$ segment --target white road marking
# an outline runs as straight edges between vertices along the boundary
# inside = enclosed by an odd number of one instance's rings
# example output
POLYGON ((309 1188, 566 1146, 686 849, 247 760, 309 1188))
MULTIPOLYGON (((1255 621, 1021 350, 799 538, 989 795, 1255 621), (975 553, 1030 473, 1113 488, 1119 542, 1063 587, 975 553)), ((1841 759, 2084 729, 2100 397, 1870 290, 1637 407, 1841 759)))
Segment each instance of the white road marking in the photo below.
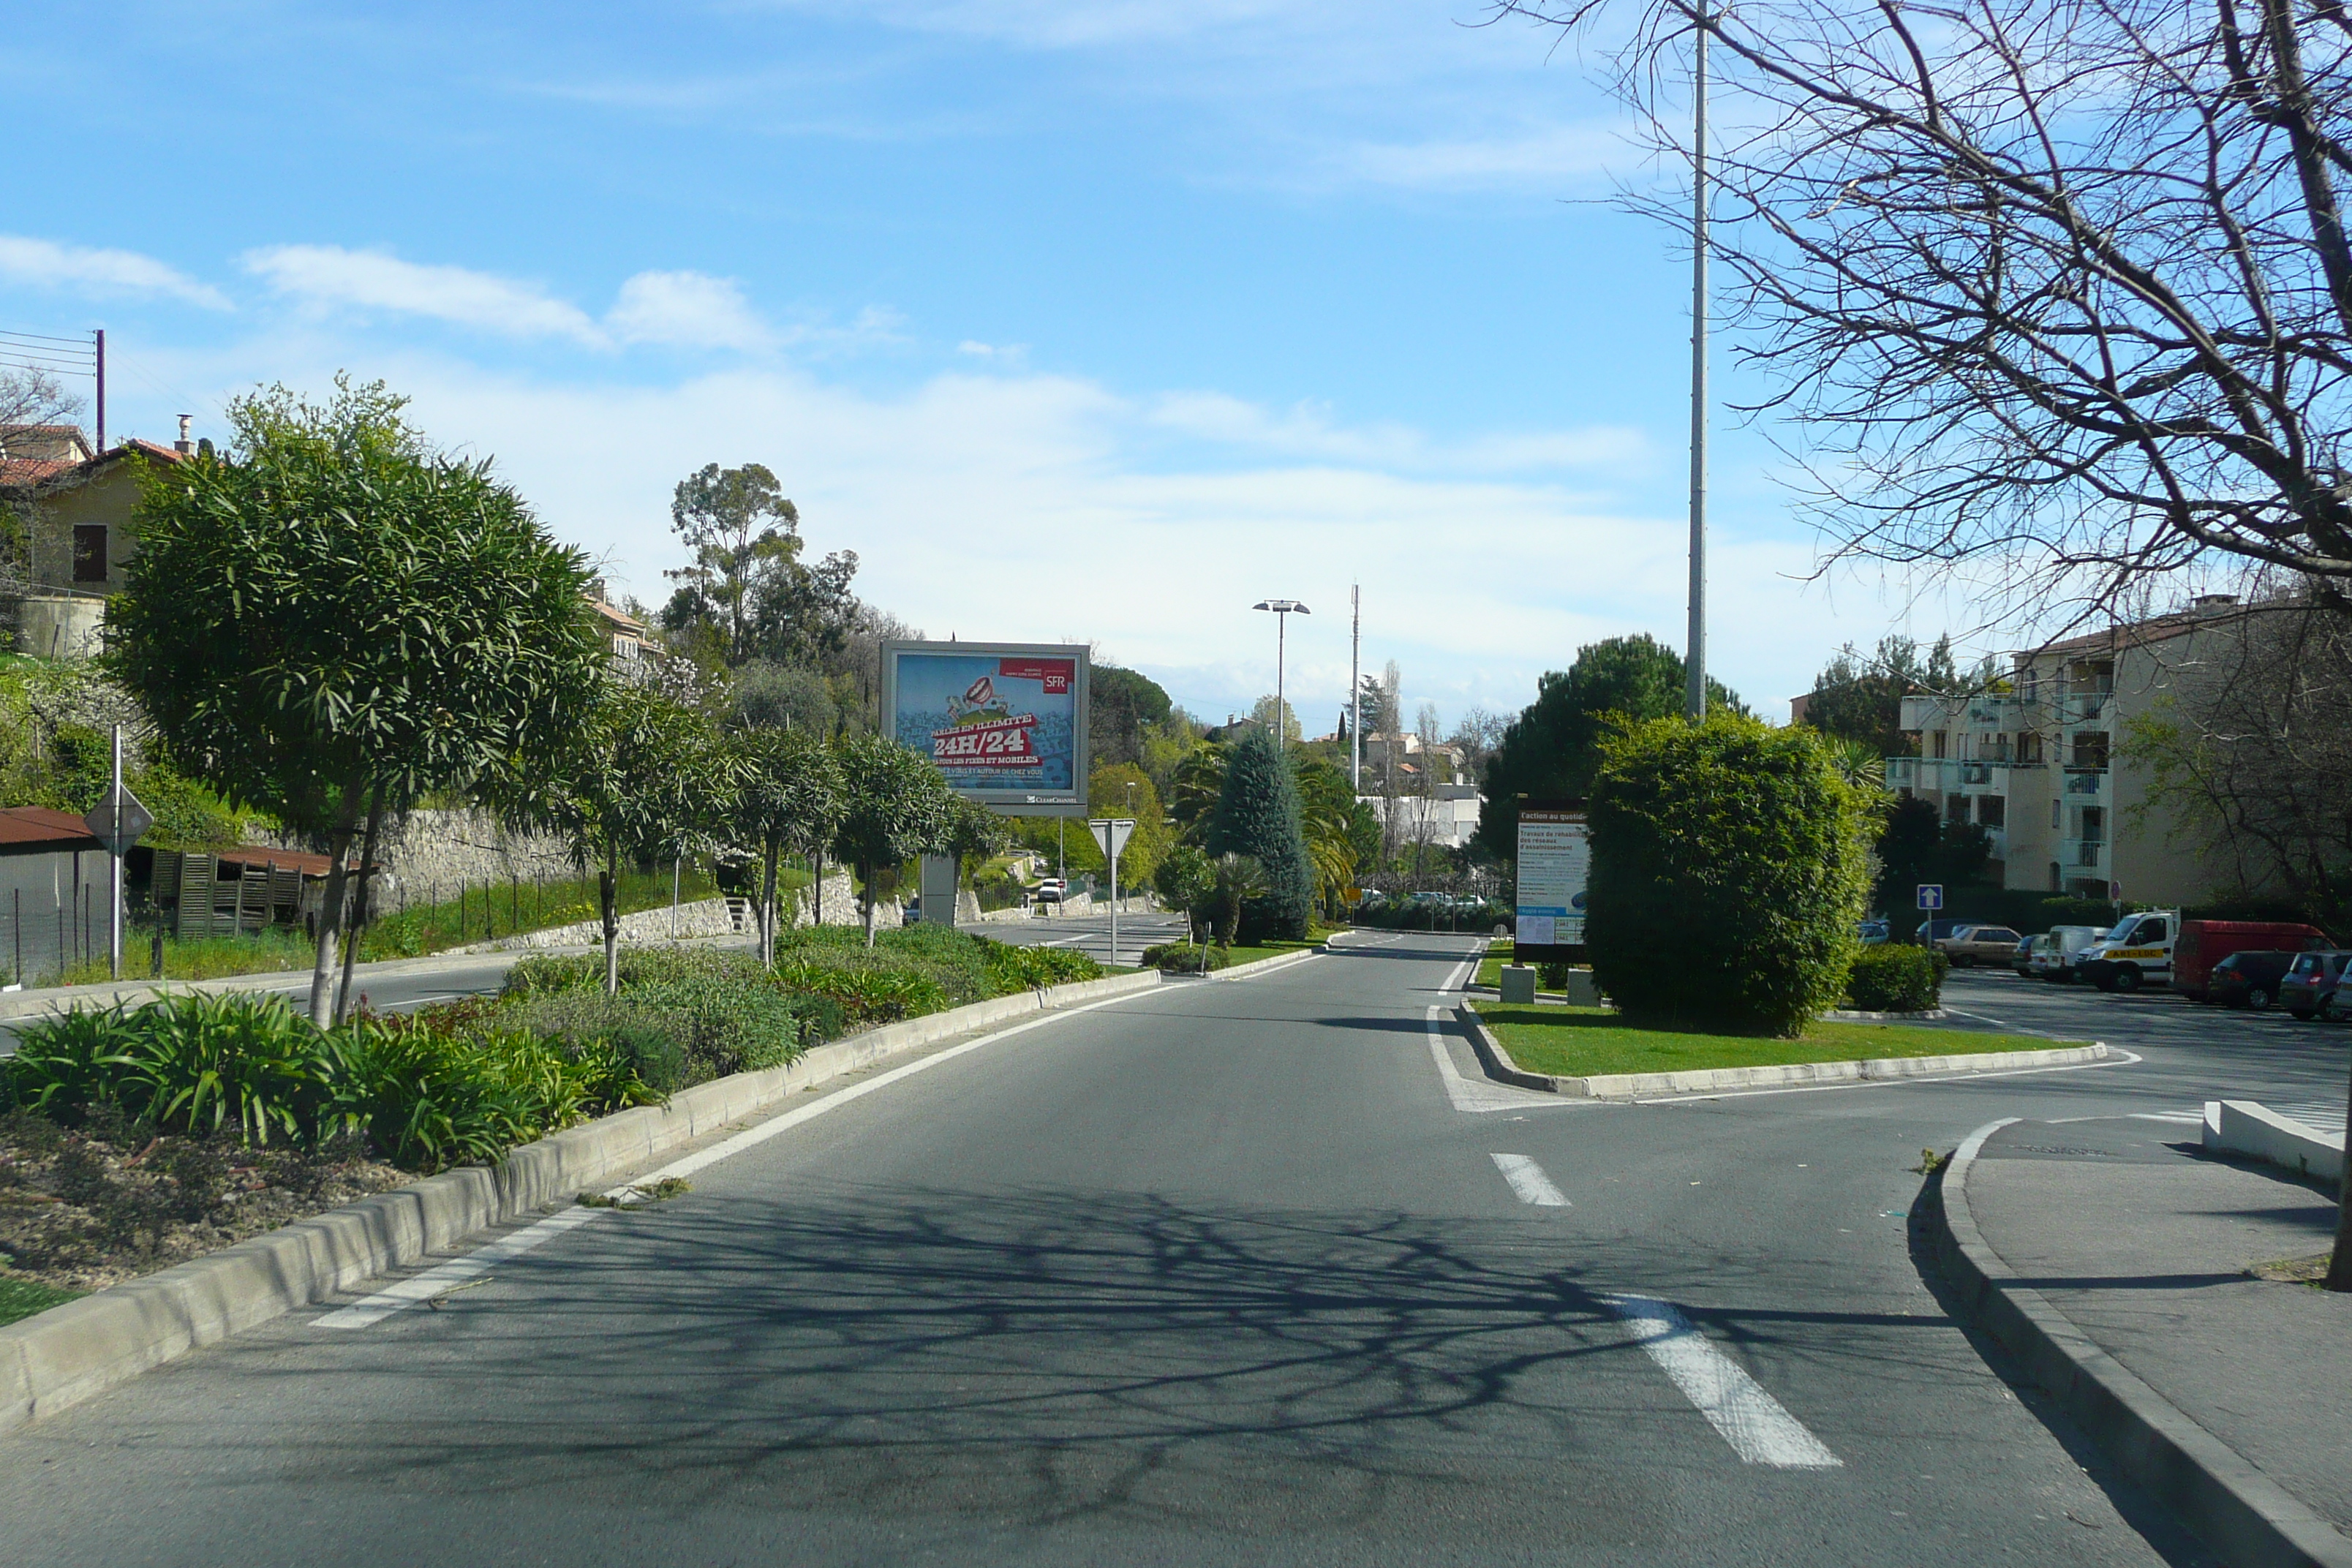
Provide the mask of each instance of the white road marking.
POLYGON ((486 1245, 467 1256, 439 1264, 351 1305, 313 1321, 312 1327, 327 1329, 357 1329, 368 1327, 399 1311, 440 1296, 499 1263, 530 1250, 610 1211, 575 1206, 486 1245))
POLYGON ((1706 1341, 1675 1305, 1654 1298, 1625 1295, 1602 1298, 1627 1325, 1636 1342, 1678 1387, 1745 1463, 1784 1468, 1841 1468, 1841 1459, 1756 1383, 1748 1373, 1706 1341))
POLYGON ((1551 1181, 1533 1159, 1524 1155, 1496 1152, 1489 1156, 1514 1193, 1525 1203, 1540 1206, 1574 1206, 1551 1181))
MULTIPOLYGON (((1134 998, 1119 995, 1050 1013, 982 1037, 883 1073, 763 1122, 607 1191, 604 1195, 625 1203, 637 1190, 671 1178, 683 1178, 899 1080, 1027 1030, 1134 998)), ((363 1329, 394 1313, 446 1292, 450 1287, 613 1210, 583 1206, 565 1210, 457 1258, 448 1260, 311 1322, 314 1328, 363 1329)))
POLYGON ((1469 1078, 1457 1068, 1446 1042, 1442 1021, 1444 1009, 1434 1004, 1426 1008, 1425 1022, 1429 1046, 1449 1101, 1455 1110, 1467 1113, 1483 1113, 1502 1110, 1523 1110, 1532 1108, 1556 1109, 1587 1105, 1594 1102, 1567 1100, 1559 1095, 1499 1084, 1484 1077, 1469 1078))

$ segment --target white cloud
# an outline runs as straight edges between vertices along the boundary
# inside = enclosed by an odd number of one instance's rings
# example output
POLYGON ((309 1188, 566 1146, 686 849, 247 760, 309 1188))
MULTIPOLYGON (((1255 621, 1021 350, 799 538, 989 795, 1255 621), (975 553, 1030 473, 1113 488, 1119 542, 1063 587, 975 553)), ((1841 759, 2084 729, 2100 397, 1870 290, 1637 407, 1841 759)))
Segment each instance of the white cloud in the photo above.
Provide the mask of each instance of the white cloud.
POLYGON ((1331 160, 1330 172, 1343 178, 1369 184, 1423 190, 1455 190, 1505 186, 1557 185, 1601 174, 1613 165, 1631 165, 1641 154, 1615 127, 1606 123, 1542 126, 1505 136, 1431 140, 1401 143, 1361 142, 1345 149, 1331 160))
POLYGON ((1151 404, 1147 418, 1151 425, 1205 441, 1297 458, 1412 469, 1487 474, 1536 470, 1621 467, 1647 461, 1650 448, 1643 433, 1631 427, 1601 426, 1548 432, 1496 432, 1453 441, 1433 440, 1422 432, 1395 423, 1349 427, 1335 421, 1327 407, 1304 403, 1280 413, 1221 393, 1188 392, 1165 395, 1151 404))
POLYGON ((536 287, 471 268, 412 263, 379 251, 356 251, 335 246, 289 245, 253 249, 242 258, 245 267, 279 293, 313 305, 388 310, 423 316, 511 338, 566 338, 595 347, 607 342, 605 332, 583 311, 536 287))
POLYGON ((765 346, 772 338, 768 327, 750 307, 738 282, 692 271, 650 271, 635 274, 624 283, 605 324, 620 341, 709 348, 765 346))
POLYGON ((0 236, 0 279, 44 288, 62 289, 97 296, 160 296, 176 299, 211 310, 230 310, 230 300, 216 289, 198 281, 155 258, 127 250, 75 247, 27 237, 0 236))

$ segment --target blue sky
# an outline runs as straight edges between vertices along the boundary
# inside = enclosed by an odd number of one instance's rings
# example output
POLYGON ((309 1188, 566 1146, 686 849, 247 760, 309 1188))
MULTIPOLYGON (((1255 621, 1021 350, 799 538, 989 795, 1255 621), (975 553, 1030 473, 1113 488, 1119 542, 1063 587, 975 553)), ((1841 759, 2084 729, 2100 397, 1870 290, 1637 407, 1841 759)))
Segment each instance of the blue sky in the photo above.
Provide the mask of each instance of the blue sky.
MULTIPOLYGON (((1349 584, 1364 584, 1366 666, 1400 662, 1407 704, 1516 711, 1582 641, 1627 631, 1682 641, 1687 276, 1671 235, 1608 206, 1611 180, 1647 178, 1574 46, 1447 0, 896 0, 638 6, 182 4, 58 11, 0 43, 0 85, 40 190, 0 232, 0 329, 110 334, 112 430, 168 440, 178 412, 216 435, 226 397, 265 380, 317 391, 340 369, 391 381, 436 438, 492 455, 560 535, 605 558, 614 579, 656 603, 680 554, 667 529, 669 487, 704 462, 765 461, 800 504, 812 550, 856 549, 862 595, 939 637, 1089 639, 1215 719, 1272 688, 1273 625, 1250 604, 1288 595, 1316 613, 1291 625, 1289 692, 1316 732, 1345 700, 1349 584)), ((1769 714, 1843 641, 1943 625, 1902 583, 1803 584, 1816 551, 1769 478, 1778 459, 1760 434, 1721 420, 1715 479, 1714 672, 1769 714)), ((1718 353, 1727 398, 1745 390, 1718 353)))

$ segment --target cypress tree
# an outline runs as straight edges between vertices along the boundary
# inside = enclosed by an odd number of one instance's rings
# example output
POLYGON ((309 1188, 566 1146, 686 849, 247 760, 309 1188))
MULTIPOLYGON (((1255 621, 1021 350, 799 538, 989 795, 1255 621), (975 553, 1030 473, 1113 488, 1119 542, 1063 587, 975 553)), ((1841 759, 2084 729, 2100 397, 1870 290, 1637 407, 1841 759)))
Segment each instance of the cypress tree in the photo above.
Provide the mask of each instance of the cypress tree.
POLYGON ((1264 868, 1277 936, 1305 939, 1314 907, 1315 879, 1303 833, 1298 793, 1287 763, 1270 731, 1254 728, 1232 744, 1211 837, 1212 852, 1247 854, 1264 868))

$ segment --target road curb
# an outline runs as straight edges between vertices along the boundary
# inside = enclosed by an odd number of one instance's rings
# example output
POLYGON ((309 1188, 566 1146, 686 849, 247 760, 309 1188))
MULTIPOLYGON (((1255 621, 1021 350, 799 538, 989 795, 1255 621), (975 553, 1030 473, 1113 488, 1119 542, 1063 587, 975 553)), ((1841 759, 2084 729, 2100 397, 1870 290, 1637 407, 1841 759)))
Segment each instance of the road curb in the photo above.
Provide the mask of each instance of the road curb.
POLYGON ((1163 981, 1157 970, 1019 993, 877 1028, 814 1047, 787 1066, 725 1078, 682 1091, 664 1105, 617 1112, 516 1149, 498 1166, 456 1169, 299 1222, 165 1270, 99 1291, 0 1329, 0 1434, 29 1425, 195 1350, 341 1291, 535 1209, 559 1204, 661 1153, 751 1116, 806 1089, 953 1036, 1011 1019, 1155 988, 1163 981))
POLYGON ((1903 1079, 1943 1074, 2075 1066, 2108 1059, 2113 1054, 2104 1042, 2053 1049, 1694 1070, 1671 1073, 1564 1077, 1538 1073, 1520 1068, 1475 1011, 1465 1004, 1457 1012, 1470 1030, 1474 1047, 1489 1077, 1518 1086, 1577 1098, 1629 1100, 1646 1096, 1697 1095, 1750 1089, 1903 1079))
POLYGON ((2202 1541, 2235 1568, 2352 1568, 2352 1540, 2133 1374, 2035 1290, 2024 1286, 1983 1237, 1968 1198, 1968 1178, 1987 1138, 2020 1119, 2005 1118, 1979 1128, 1965 1140, 1937 1177, 1939 1202, 1927 1205, 1931 1245, 1969 1317, 2021 1361, 2028 1373, 2136 1484, 2170 1505, 2202 1541))
MULTIPOLYGON (((312 972, 309 968, 261 972, 203 980, 133 980, 66 987, 49 987, 0 996, 0 1023, 89 1006, 102 1008, 121 1004, 137 1005, 164 994, 204 994, 308 986, 312 972)), ((354 966, 354 990, 369 979, 399 977, 453 967, 452 959, 482 963, 510 962, 532 954, 518 950, 511 952, 447 952, 410 959, 381 960, 354 966)))

